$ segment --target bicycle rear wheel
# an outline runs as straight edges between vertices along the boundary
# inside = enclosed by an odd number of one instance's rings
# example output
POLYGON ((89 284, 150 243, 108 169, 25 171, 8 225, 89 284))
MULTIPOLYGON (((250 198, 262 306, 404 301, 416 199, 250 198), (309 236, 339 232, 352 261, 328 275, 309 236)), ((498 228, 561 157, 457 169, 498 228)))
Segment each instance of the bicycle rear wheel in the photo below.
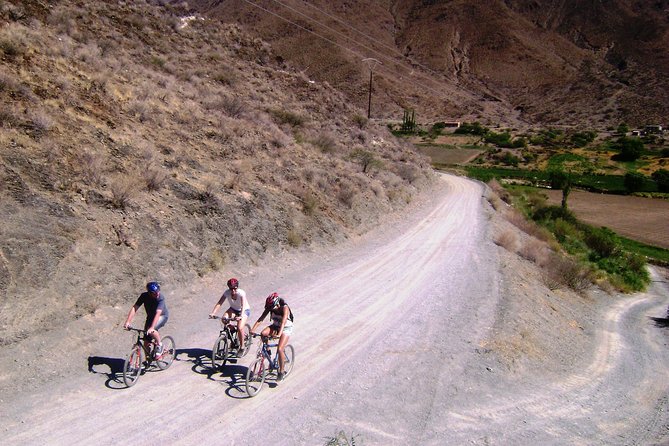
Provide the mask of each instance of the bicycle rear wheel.
POLYGON ((248 368, 246 378, 246 390, 249 397, 253 397, 259 393, 265 380, 269 364, 262 356, 253 362, 248 368))
POLYGON ((170 335, 162 337, 163 352, 160 358, 156 360, 156 364, 161 370, 165 370, 170 367, 176 355, 176 348, 174 340, 170 335))
POLYGON ((123 370, 123 380, 127 387, 132 387, 138 380, 142 372, 142 365, 144 361, 144 353, 142 348, 138 345, 136 345, 125 359, 123 370))
POLYGON ((284 378, 288 376, 292 370, 294 363, 294 359, 295 355, 293 346, 289 344, 284 349, 285 356, 284 363, 284 378))
POLYGON ((217 370, 221 367, 225 365, 228 355, 228 339, 225 333, 219 336, 216 341, 212 349, 212 369, 217 370))

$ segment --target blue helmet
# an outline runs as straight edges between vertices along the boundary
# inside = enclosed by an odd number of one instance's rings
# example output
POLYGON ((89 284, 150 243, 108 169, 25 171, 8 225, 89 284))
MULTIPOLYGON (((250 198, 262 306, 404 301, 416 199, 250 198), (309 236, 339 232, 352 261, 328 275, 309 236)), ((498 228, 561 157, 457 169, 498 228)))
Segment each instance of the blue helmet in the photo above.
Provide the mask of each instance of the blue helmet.
POLYGON ((152 292, 156 292, 160 291, 160 286, 158 282, 148 282, 146 286, 147 291, 152 292))

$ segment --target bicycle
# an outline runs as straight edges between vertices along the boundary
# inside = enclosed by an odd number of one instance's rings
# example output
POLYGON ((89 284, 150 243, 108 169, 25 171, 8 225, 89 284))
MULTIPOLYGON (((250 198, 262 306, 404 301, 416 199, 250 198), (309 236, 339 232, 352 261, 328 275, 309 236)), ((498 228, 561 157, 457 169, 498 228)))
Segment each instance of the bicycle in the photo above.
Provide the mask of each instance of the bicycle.
POLYGON ((220 319, 222 326, 219 335, 214 344, 211 357, 213 370, 217 370, 221 367, 225 366, 227 360, 234 356, 238 358, 244 357, 248 352, 252 342, 252 338, 250 336, 251 328, 249 324, 245 324, 244 329, 245 332, 243 348, 239 348, 238 332, 237 327, 232 324, 237 318, 232 319, 224 317, 214 316, 210 319, 220 319))
MULTIPOLYGON (((279 350, 277 349, 273 359, 272 357, 271 348, 278 346, 278 338, 272 338, 276 339, 276 343, 269 344, 268 339, 263 338, 258 348, 256 358, 252 364, 248 368, 246 378, 246 389, 249 397, 253 397, 259 393, 268 374, 276 371, 278 374, 279 366, 278 356, 279 350)), ((292 370, 294 363, 294 347, 289 343, 284 349, 285 358, 284 365, 284 378, 288 376, 292 370)), ((253 338, 261 336, 260 334, 252 333, 253 338)))
POLYGON ((147 371, 154 361, 157 367, 161 370, 165 370, 170 367, 176 355, 176 349, 174 339, 170 336, 164 336, 161 338, 163 347, 162 355, 155 357, 155 341, 148 335, 145 330, 132 327, 128 327, 127 330, 137 332, 137 336, 131 351, 126 357, 123 368, 123 380, 127 387, 131 387, 137 382, 143 371, 147 371))

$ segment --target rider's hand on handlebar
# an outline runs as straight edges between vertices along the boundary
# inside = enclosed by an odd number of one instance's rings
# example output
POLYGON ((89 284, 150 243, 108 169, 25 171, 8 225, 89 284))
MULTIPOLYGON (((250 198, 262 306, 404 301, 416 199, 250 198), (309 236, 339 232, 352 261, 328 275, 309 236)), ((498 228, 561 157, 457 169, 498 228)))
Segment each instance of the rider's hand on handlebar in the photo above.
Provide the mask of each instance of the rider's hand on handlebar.
POLYGON ((209 319, 215 319, 215 315, 214 314, 210 314, 208 315, 209 319))
POLYGON ((129 330, 130 324, 128 323, 124 323, 123 327, 125 330, 129 330))

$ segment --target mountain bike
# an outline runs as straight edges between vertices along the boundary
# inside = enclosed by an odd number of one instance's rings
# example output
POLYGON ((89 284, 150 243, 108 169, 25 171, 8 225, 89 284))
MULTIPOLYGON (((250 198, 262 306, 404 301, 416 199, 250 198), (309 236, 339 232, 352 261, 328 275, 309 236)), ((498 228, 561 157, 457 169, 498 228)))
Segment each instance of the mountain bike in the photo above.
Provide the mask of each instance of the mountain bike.
MULTIPOLYGON (((258 348, 256 358, 252 364, 248 367, 246 378, 246 388, 248 396, 253 397, 259 393, 268 374, 274 372, 278 373, 279 367, 278 354, 278 338, 273 338, 277 342, 269 344, 267 338, 263 338, 258 348), (271 348, 277 347, 274 357, 272 358, 271 348)), ((294 347, 289 343, 284 349, 285 356, 284 367, 284 378, 288 376, 292 370, 294 363, 294 347)), ((262 336, 253 332, 252 336, 257 337, 262 336)))
POLYGON ((155 364, 161 370, 165 370, 170 367, 176 355, 176 349, 174 339, 170 336, 162 336, 161 339, 163 347, 163 351, 161 355, 157 356, 155 354, 156 344, 152 337, 148 335, 145 330, 139 329, 132 327, 128 327, 127 331, 135 331, 137 335, 136 339, 131 351, 126 357, 123 368, 123 380, 127 387, 131 387, 136 383, 143 372, 147 370, 155 364))
POLYGON ((210 319, 220 319, 222 325, 219 336, 216 340, 212 349, 212 369, 217 370, 225 365, 228 359, 232 357, 240 358, 245 356, 248 352, 252 342, 252 338, 250 336, 251 328, 249 324, 245 324, 244 329, 245 332, 243 345, 240 347, 238 336, 238 328, 232 323, 238 320, 238 318, 230 318, 214 316, 210 319))

